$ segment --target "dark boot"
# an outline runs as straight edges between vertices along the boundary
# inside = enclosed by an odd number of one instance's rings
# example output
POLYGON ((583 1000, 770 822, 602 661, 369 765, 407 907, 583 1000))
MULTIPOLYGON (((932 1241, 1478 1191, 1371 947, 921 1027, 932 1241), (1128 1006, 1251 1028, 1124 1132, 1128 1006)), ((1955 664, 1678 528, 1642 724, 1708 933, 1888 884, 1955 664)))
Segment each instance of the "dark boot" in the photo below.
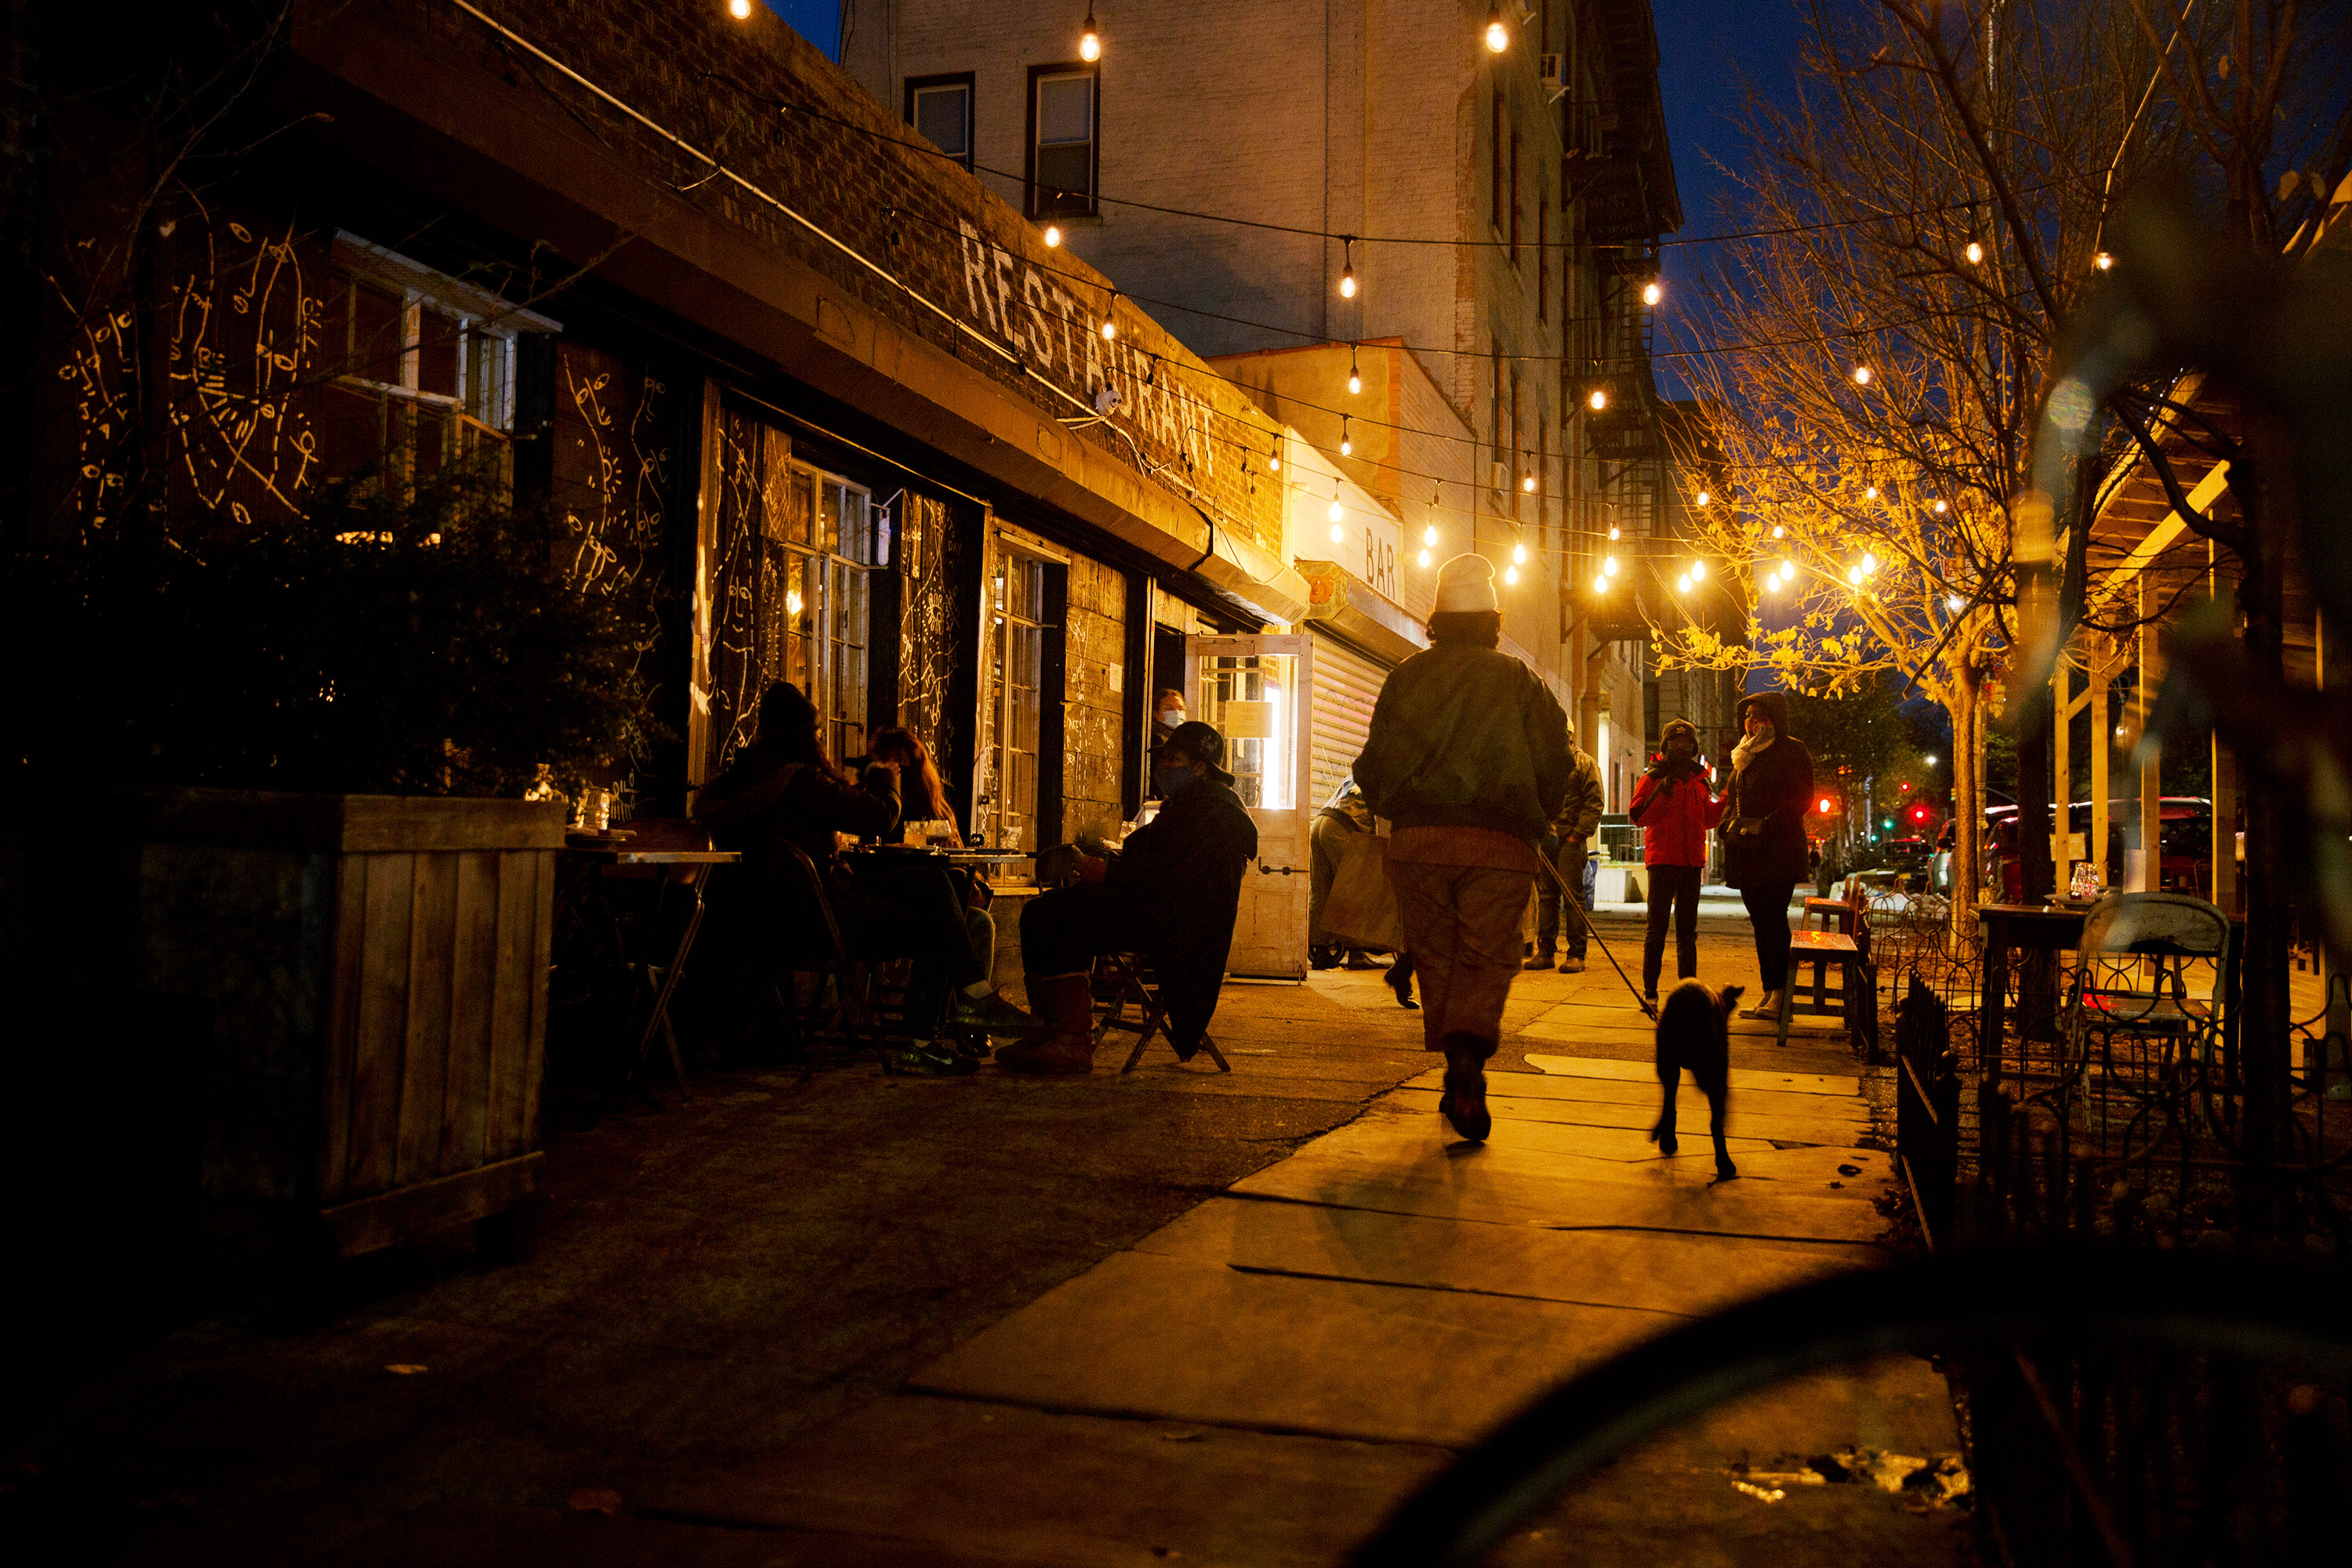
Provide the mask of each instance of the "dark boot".
POLYGON ((1089 979, 1083 972, 1067 974, 1034 977, 1027 983, 1033 1012, 1044 1027, 997 1051, 997 1062, 1006 1072, 1078 1075, 1091 1072, 1095 1047, 1089 979))
POLYGON ((1387 973, 1386 982, 1396 996, 1400 1006, 1411 1010, 1418 1010, 1420 1005, 1414 1000, 1412 986, 1413 966, 1410 952, 1399 954, 1394 963, 1387 973))
POLYGON ((1491 1131, 1491 1118, 1486 1106, 1483 1063, 1491 1053, 1486 1041, 1465 1035, 1448 1035, 1444 1042, 1447 1067, 1440 1110, 1455 1131, 1469 1142, 1486 1142, 1491 1131))

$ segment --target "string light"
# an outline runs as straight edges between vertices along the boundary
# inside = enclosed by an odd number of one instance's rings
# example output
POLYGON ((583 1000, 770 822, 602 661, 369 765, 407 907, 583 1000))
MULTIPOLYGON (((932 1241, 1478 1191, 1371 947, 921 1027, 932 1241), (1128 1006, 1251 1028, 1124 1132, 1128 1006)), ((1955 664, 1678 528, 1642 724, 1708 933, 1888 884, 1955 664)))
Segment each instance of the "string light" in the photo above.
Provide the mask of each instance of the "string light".
POLYGON ((1866 485, 1864 494, 1865 500, 1874 500, 1878 496, 1878 488, 1874 484, 1866 485))
POLYGON ((1336 525, 1341 521, 1343 510, 1341 503, 1335 489, 1335 496, 1329 506, 1328 512, 1329 521, 1336 525))
POLYGON ((2110 253, 2100 251, 2095 258, 2095 265, 2101 271, 2110 270, 2114 263, 2114 259, 2110 253))
POLYGON ((1057 225, 1048 224, 1044 232, 1044 242, 1049 248, 1059 247, 1063 236, 1057 225))
POLYGON ((1431 564, 1432 558, 1430 549, 1423 548, 1418 553, 1417 560, 1420 566, 1426 568, 1431 564))
POLYGON ((1605 593, 1610 585, 1609 579, 1605 574, 1596 578, 1593 590, 1597 593, 1605 593))
POLYGON ((1500 54, 1507 48, 1509 40, 1498 7, 1490 10, 1489 18, 1484 32, 1484 41, 1491 53, 1500 54))
POLYGON ((1849 569, 1848 579, 1850 585, 1859 587, 1863 582, 1864 574, 1860 565, 1849 569))
POLYGON ((1663 287, 1660 281, 1653 279, 1644 286, 1642 296, 1644 305, 1654 307, 1660 303, 1663 297, 1663 287))
POLYGON ((1437 542, 1437 531, 1434 525, 1431 524, 1424 529, 1423 542, 1424 546, 1434 546, 1437 542))
POLYGON ((1597 387, 1591 392, 1588 401, 1589 405, 1594 412, 1604 411, 1609 404, 1606 390, 1597 387))
POLYGON ((1513 564, 1522 564, 1526 563, 1528 555, 1524 543, 1516 543, 1513 552, 1513 564))
POLYGON ((1617 559, 1613 555, 1604 559, 1603 571, 1608 576, 1614 577, 1618 573, 1619 567, 1617 559))
POLYGON ((1948 611, 1955 616, 1962 612, 1966 606, 1966 601, 1958 595, 1948 595, 1945 602, 1948 611))
POLYGON ((1517 565, 1507 567, 1504 576, 1504 580, 1507 585, 1515 584, 1518 579, 1518 573, 1517 565))
POLYGON ((1692 577, 1687 574, 1684 574, 1676 579, 1676 589, 1678 593, 1687 593, 1692 585, 1692 577))
POLYGON ((1343 416, 1343 431, 1339 448, 1341 457, 1352 456, 1352 445, 1348 416, 1343 416))
POLYGON ((1704 561, 1696 561, 1689 570, 1689 575, 1692 581, 1703 581, 1706 575, 1706 569, 1704 561))
POLYGON ((1115 289, 1110 294, 1106 306, 1106 314, 1100 329, 1102 337, 1107 341, 1116 340, 1117 327, 1113 316, 1118 293, 1115 289))
POLYGON ((1711 498, 1710 493, 1705 489, 1701 489, 1696 494, 1695 500, 1697 506, 1704 508, 1709 505, 1711 498))
POLYGON ((1081 58, 1090 63, 1100 59, 1101 47, 1097 26, 1090 5, 1086 19, 1079 46, 1081 58))
POLYGON ((1271 442, 1267 466, 1269 473, 1279 472, 1281 468, 1280 439, 1277 435, 1271 442))
POLYGON ((1356 295, 1358 285, 1352 268, 1352 252, 1353 237, 1349 237, 1343 241, 1346 248, 1343 269, 1339 287, 1343 299, 1351 299, 1356 295))
POLYGON ((1948 501, 1938 498, 1933 504, 1933 510, 1939 515, 1946 514, 1948 510, 1948 501))
POLYGON ((1619 540, 1621 532, 1619 526, 1612 525, 1608 531, 1608 538, 1613 542, 1619 540))
POLYGON ((1875 573, 1879 564, 1874 553, 1865 552, 1860 562, 1863 574, 1867 576, 1875 573))
POLYGON ((730 0, 729 8, 731 15, 739 20, 748 19, 751 12, 751 0, 730 0))
POLYGON ((1352 395, 1360 395, 1362 390, 1362 383, 1358 364, 1357 353, 1355 347, 1351 344, 1350 356, 1350 371, 1347 384, 1349 392, 1352 395))
POLYGON ((1863 364, 1853 367, 1853 379, 1859 385, 1868 385, 1873 378, 1873 372, 1867 364, 1863 364))
POLYGON ((1522 481, 1522 489, 1524 493, 1533 494, 1537 487, 1537 478, 1531 471, 1523 475, 1522 481))
POLYGON ((1984 253, 1982 245, 1972 239, 1966 247, 1965 255, 1969 263, 1972 265, 1979 264, 1982 260, 1984 253))
POLYGON ((1771 537, 1776 540, 1785 538, 1785 526, 1775 523, 1771 531, 1771 537))

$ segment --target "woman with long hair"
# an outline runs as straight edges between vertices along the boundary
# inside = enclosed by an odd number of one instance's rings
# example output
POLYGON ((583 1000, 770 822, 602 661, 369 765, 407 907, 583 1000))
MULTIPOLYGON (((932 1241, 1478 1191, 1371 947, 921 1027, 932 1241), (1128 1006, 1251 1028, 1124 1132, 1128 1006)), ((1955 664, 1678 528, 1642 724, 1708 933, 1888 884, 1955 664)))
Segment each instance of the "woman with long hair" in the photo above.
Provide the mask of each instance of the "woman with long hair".
POLYGON ((1808 878, 1808 842, 1802 820, 1812 794, 1812 760, 1803 742, 1787 733, 1788 702, 1785 693, 1768 690, 1743 696, 1737 708, 1746 733, 1733 752, 1733 780, 1718 832, 1725 845, 1727 882, 1739 890, 1753 924, 1763 995, 1744 1016, 1776 1019, 1787 984, 1791 935, 1788 909, 1796 885, 1808 878))
POLYGON ((869 749, 869 761, 895 765, 901 776, 902 816, 908 819, 946 823, 956 842, 961 843, 960 823, 945 792, 943 781, 931 752, 910 729, 893 726, 876 732, 869 749), (927 814, 917 819, 913 815, 914 808, 920 808, 927 814))

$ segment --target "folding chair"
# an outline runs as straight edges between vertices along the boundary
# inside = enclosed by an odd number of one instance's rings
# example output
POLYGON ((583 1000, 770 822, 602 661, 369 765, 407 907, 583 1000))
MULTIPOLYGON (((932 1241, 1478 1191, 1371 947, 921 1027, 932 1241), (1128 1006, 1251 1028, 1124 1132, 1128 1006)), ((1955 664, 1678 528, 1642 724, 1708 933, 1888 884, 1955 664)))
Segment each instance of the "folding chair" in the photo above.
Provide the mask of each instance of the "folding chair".
MULTIPOLYGON (((1146 978, 1142 956, 1133 952, 1118 952, 1097 956, 1093 971, 1092 988, 1095 1000, 1106 1007, 1093 1037, 1097 1048, 1113 1030, 1133 1032, 1138 1038, 1120 1072, 1134 1071, 1155 1033, 1166 1039, 1166 1009, 1155 984, 1146 978), (1131 1004, 1139 1016, 1132 1022, 1125 1016, 1131 1004)), ((1209 1037, 1203 1034, 1198 1048, 1205 1051, 1222 1072, 1231 1072, 1230 1065, 1209 1037)))

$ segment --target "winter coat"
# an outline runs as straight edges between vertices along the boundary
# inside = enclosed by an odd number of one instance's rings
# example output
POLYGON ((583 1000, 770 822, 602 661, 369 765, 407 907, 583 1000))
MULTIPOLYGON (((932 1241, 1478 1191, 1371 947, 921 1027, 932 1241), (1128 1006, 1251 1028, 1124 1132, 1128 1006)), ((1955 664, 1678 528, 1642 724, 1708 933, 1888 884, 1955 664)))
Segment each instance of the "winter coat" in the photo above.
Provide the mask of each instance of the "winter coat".
POLYGON ((1771 746, 1753 755, 1745 772, 1735 772, 1729 798, 1718 831, 1726 847, 1726 880, 1734 887, 1766 889, 1806 881, 1809 874, 1808 842, 1802 820, 1812 801, 1812 761, 1802 742, 1787 733, 1785 695, 1768 691, 1742 700, 1743 710, 1750 702, 1762 706, 1774 720, 1777 738, 1771 746), (1754 826, 1757 831, 1742 832, 1743 825, 1754 826))
POLYGON ((1162 998, 1168 1007, 1170 1038, 1181 1047, 1192 1046, 1206 1029, 1216 1006, 1235 925, 1242 879, 1259 848, 1255 826, 1229 785, 1204 777, 1166 800, 1152 822, 1129 835, 1106 873, 1106 884, 1130 895, 1139 912, 1162 998))
POLYGON ((740 751, 735 762, 708 787, 713 797, 732 796, 782 770, 795 770, 779 797, 751 816, 711 823, 714 844, 743 854, 742 875, 727 880, 766 885, 796 886, 797 879, 782 872, 787 843, 806 852, 832 894, 846 890, 849 877, 835 847, 835 833, 868 837, 886 833, 898 823, 901 806, 898 776, 888 768, 865 768, 860 784, 853 784, 830 772, 803 763, 777 762, 772 752, 756 743, 740 751))
POLYGON ((1572 744, 1572 770, 1565 799, 1552 824, 1553 834, 1565 844, 1580 847, 1586 844, 1599 826, 1605 808, 1605 796, 1595 759, 1572 744))
POLYGON ((1725 803, 1714 798, 1706 773, 1694 763, 1679 773, 1660 761, 1638 780, 1629 811, 1630 819, 1643 826, 1644 865, 1654 866, 1703 867, 1706 859, 1706 833, 1717 826, 1725 814, 1725 803))
POLYGON ((1389 674, 1376 704, 1366 747, 1352 773, 1373 811, 1400 829, 1423 826, 1474 826, 1512 835, 1533 847, 1542 842, 1568 795, 1574 766, 1567 717, 1545 684, 1521 660, 1495 649, 1448 643, 1414 655, 1389 674))

